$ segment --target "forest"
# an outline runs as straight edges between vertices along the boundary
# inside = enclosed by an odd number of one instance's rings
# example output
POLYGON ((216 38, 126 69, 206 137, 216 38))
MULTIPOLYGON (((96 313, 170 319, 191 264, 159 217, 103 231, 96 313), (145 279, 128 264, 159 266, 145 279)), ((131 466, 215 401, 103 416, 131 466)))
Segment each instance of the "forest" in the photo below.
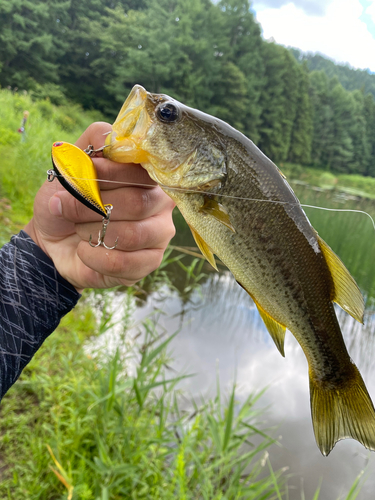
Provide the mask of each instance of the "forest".
POLYGON ((0 85, 18 91, 25 90, 35 99, 49 99, 53 104, 79 103, 83 108, 100 110, 109 120, 113 119, 132 86, 138 82, 149 91, 168 94, 188 105, 223 119, 252 139, 266 155, 281 166, 285 161, 336 172, 375 176, 375 75, 365 71, 337 65, 322 56, 302 53, 264 40, 248 0, 223 0, 216 2, 208 0, 61 0, 9 0, 0 4, 0 85))

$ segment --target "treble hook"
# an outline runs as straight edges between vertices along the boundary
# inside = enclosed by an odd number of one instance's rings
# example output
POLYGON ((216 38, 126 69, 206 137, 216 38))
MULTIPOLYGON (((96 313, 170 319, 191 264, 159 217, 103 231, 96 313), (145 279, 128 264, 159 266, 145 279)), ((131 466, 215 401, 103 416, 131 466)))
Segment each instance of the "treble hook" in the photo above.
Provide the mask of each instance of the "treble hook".
POLYGON ((102 152, 105 148, 109 146, 110 145, 105 145, 98 149, 94 150, 93 145, 88 145, 88 147, 83 151, 90 157, 95 157, 97 154, 98 153, 102 152))
POLYGON ((92 244, 92 235, 90 235, 89 242, 90 246, 95 248, 101 246, 109 250, 115 249, 117 247, 118 241, 119 238, 117 236, 114 246, 110 247, 105 244, 104 240, 107 228, 108 224, 109 226, 111 212, 114 206, 110 205, 105 205, 106 213, 107 211, 107 216, 102 219, 102 228, 99 232, 98 239, 98 243, 96 244, 92 244))

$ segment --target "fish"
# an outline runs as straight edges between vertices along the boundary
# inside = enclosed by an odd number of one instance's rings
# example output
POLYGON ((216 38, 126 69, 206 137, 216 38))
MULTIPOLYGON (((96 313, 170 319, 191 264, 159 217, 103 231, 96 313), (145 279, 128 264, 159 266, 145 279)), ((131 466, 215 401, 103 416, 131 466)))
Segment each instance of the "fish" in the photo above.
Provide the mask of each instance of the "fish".
POLYGON ((105 142, 104 156, 112 161, 140 163, 154 181, 173 199, 190 228, 200 251, 215 269, 215 254, 231 272, 238 283, 252 298, 267 329, 281 354, 285 357, 284 346, 285 333, 288 329, 298 341, 308 361, 311 415, 316 443, 322 454, 326 457, 340 439, 353 438, 370 450, 375 450, 375 413, 374 406, 358 369, 349 356, 334 309, 334 302, 359 322, 363 323, 364 299, 355 281, 339 258, 311 225, 296 196, 281 171, 251 140, 222 120, 189 107, 166 95, 150 93, 137 84, 124 103, 105 142))

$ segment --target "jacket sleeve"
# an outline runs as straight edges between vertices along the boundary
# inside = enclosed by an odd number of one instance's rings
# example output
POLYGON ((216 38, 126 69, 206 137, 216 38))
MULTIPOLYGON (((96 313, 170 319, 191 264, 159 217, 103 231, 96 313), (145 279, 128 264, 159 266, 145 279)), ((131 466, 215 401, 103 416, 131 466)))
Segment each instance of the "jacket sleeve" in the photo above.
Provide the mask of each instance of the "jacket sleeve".
POLYGON ((18 378, 22 371, 45 340, 57 327, 62 317, 70 311, 76 304, 80 295, 72 285, 59 275, 53 263, 49 258, 23 230, 17 235, 13 236, 10 243, 3 246, 0 250, 0 399, 18 378))

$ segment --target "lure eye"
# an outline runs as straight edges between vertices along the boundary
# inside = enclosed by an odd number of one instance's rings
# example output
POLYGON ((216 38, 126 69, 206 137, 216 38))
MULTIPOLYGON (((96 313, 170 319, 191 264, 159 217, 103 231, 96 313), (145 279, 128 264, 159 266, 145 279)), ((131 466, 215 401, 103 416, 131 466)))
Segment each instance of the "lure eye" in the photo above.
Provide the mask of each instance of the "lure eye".
POLYGON ((64 144, 63 142, 55 142, 53 145, 53 147, 56 147, 60 146, 64 144))
POLYGON ((174 104, 169 102, 165 103, 163 103, 159 105, 156 111, 156 115, 160 121, 166 122, 169 123, 174 122, 178 120, 180 116, 179 108, 174 104))

